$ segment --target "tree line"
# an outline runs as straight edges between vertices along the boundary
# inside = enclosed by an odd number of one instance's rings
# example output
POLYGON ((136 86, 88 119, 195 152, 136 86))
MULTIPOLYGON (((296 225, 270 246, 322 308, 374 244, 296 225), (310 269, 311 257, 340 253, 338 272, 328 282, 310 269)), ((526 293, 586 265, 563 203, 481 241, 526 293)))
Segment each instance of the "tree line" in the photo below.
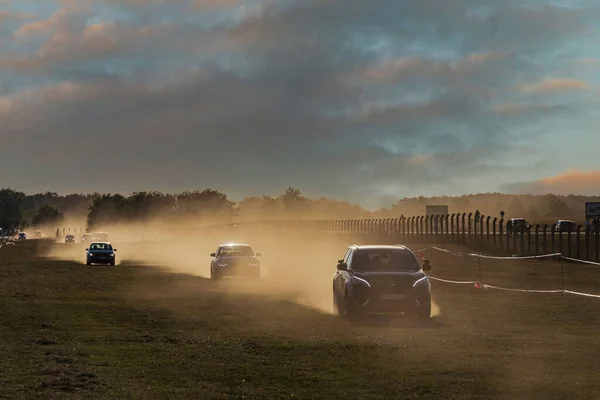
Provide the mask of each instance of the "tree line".
POLYGON ((298 188, 288 187, 282 194, 275 196, 264 195, 245 198, 239 201, 231 201, 226 194, 214 189, 193 190, 175 194, 156 192, 136 192, 129 195, 96 193, 60 195, 54 192, 39 193, 30 195, 8 188, 0 189, 0 227, 6 232, 17 230, 53 228, 74 221, 79 225, 83 220, 89 229, 96 229, 113 224, 153 221, 165 222, 214 223, 255 220, 300 219, 338 219, 383 218, 424 215, 426 205, 448 205, 450 213, 479 212, 485 215, 499 216, 500 211, 505 211, 506 218, 523 217, 538 223, 551 223, 559 219, 583 221, 585 201, 600 201, 600 196, 595 197, 574 195, 560 196, 552 194, 542 195, 512 195, 500 193, 484 193, 459 196, 419 197, 402 198, 388 207, 370 210, 354 203, 326 198, 307 198, 298 188))

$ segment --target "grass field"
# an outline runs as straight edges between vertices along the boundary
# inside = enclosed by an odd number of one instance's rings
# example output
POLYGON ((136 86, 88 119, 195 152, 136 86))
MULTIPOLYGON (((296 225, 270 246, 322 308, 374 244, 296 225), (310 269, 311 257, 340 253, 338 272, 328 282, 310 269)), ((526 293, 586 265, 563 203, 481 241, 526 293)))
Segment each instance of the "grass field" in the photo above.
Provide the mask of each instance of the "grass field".
MULTIPOLYGON (((262 240, 259 250, 265 252, 266 273, 260 283, 241 280, 208 281, 205 277, 211 243, 198 250, 189 246, 186 252, 198 252, 198 257, 185 260, 166 250, 176 269, 141 266, 131 261, 116 267, 84 266, 64 256, 51 259, 34 255, 60 245, 23 243, 0 249, 0 392, 0 398, 49 398, 339 399, 506 399, 546 398, 597 399, 600 395, 598 377, 600 300, 557 294, 512 293, 432 283, 437 314, 427 326, 402 317, 372 319, 361 324, 347 322, 331 315, 330 286, 336 260, 345 248, 340 244, 314 244, 309 254, 304 246, 287 246, 284 258, 277 250, 286 246, 285 240, 262 240)), ((558 263, 521 262, 487 263, 484 276, 498 284, 528 287, 554 286, 558 263)), ((477 279, 477 260, 432 254, 432 275, 454 279, 477 279)), ((568 270, 571 287, 595 289, 597 273, 568 270)), ((177 246, 177 252, 185 251, 186 243, 177 246)))

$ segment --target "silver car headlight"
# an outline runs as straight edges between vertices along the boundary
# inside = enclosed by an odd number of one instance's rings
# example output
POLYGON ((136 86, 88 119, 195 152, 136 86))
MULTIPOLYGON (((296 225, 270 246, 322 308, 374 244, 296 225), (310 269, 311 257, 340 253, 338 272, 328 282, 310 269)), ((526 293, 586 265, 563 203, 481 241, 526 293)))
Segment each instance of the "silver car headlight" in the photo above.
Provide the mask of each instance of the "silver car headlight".
POLYGON ((251 267, 258 267, 260 264, 257 262, 250 262, 249 265, 251 267))
POLYGON ((217 266, 220 267, 225 267, 229 264, 225 263, 217 263, 217 266))

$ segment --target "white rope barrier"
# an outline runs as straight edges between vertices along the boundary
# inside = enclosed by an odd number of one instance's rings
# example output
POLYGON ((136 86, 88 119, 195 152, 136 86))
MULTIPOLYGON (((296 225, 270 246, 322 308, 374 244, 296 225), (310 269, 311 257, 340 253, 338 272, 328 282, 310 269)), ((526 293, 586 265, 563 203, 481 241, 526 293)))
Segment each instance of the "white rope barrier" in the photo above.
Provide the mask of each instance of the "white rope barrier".
MULTIPOLYGON (((464 257, 476 257, 480 259, 507 260, 529 260, 536 259, 555 258, 600 267, 600 263, 593 262, 564 256, 560 253, 553 253, 534 256, 522 256, 508 257, 488 256, 476 253, 453 252, 449 250, 434 246, 428 246, 424 248, 416 251, 420 253, 424 250, 429 249, 433 249, 453 256, 464 257)), ((600 298, 600 295, 561 289, 552 289, 548 290, 538 289, 525 289, 509 288, 485 284, 482 284, 478 281, 453 281, 430 276, 429 278, 436 281, 454 284, 475 284, 476 288, 490 289, 510 292, 531 293, 555 293, 568 294, 592 298, 600 298)))

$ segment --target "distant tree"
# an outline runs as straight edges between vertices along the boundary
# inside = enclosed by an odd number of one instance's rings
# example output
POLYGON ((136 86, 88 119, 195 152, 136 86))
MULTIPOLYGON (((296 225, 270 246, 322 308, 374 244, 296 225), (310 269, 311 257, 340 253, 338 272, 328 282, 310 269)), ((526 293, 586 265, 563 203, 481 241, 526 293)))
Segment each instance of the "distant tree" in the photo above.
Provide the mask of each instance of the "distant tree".
POLYGON ((303 197, 300 190, 296 188, 292 187, 288 187, 285 193, 280 196, 286 211, 294 213, 301 213, 307 210, 308 203, 307 199, 303 197))
POLYGON ((222 216, 231 217, 233 214, 233 202, 229 201, 226 194, 214 189, 206 189, 202 191, 187 191, 177 195, 178 211, 180 215, 191 215, 200 217, 207 216, 222 216))
POLYGON ((5 232, 11 232, 14 230, 19 228, 22 223, 23 217, 23 213, 22 204, 25 194, 21 192, 18 192, 9 188, 0 190, 0 227, 2 227, 5 232))
POLYGON ((520 199, 517 197, 515 197, 509 202, 507 212, 509 217, 518 218, 524 216, 526 211, 524 206, 520 199))
POLYGON ((95 198, 89 209, 87 217, 87 224, 89 229, 94 229, 105 225, 117 223, 126 219, 123 213, 124 204, 126 200, 124 196, 117 194, 114 195, 110 194, 105 194, 95 198))
POLYGON ((44 226, 55 225, 59 223, 63 220, 64 216, 58 209, 49 205, 45 205, 39 209, 39 210, 32 220, 32 225, 37 227, 44 226))
POLYGON ((562 218, 564 219, 569 214, 570 210, 566 202, 562 200, 553 194, 546 195, 546 202, 548 211, 546 215, 548 216, 562 218))
POLYGON ((267 219, 271 219, 275 217, 279 214, 279 210, 277 202, 277 199, 270 196, 262 196, 262 201, 263 201, 261 213, 263 217, 267 219))
POLYGON ((454 202, 454 207, 458 213, 467 213, 472 211, 472 204, 468 197, 464 196, 459 196, 461 197, 456 198, 454 202))

